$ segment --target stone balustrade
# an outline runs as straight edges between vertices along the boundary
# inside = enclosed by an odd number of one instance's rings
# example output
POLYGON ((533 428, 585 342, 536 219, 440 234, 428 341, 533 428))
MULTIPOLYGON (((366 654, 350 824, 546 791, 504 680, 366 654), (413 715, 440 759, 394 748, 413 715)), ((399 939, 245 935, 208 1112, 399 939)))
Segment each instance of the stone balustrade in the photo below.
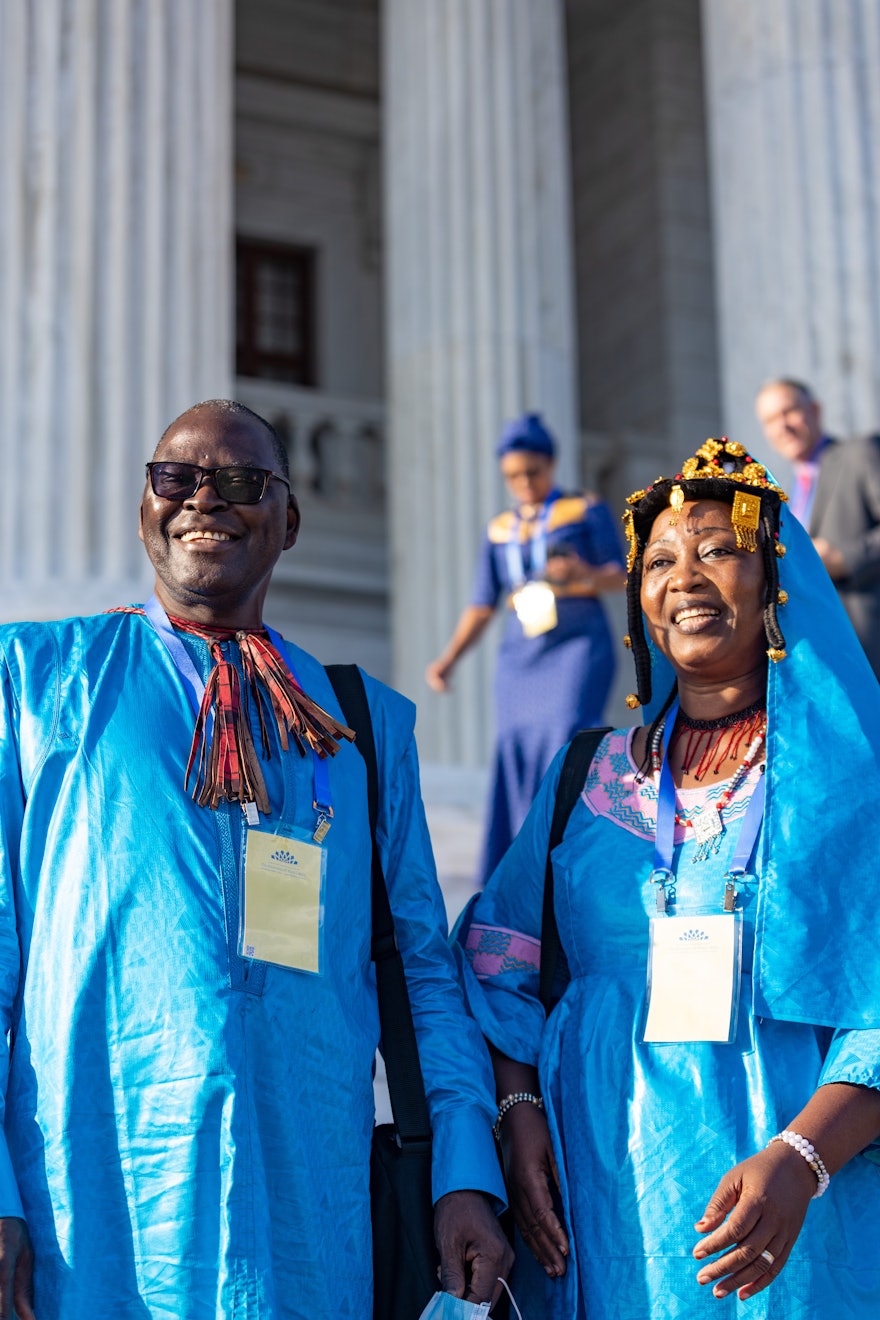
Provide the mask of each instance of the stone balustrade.
POLYGON ((271 422, 287 445, 294 488, 301 505, 320 504, 340 511, 357 508, 384 520, 385 506, 385 404, 380 401, 351 399, 264 380, 238 377, 237 398, 271 422))
POLYGON ((388 541, 385 502, 385 406, 379 401, 347 398, 265 380, 238 377, 234 397, 272 422, 287 445, 293 486, 303 515, 298 543, 277 564, 265 614, 285 634, 326 662, 355 660, 385 681, 391 678, 388 541))

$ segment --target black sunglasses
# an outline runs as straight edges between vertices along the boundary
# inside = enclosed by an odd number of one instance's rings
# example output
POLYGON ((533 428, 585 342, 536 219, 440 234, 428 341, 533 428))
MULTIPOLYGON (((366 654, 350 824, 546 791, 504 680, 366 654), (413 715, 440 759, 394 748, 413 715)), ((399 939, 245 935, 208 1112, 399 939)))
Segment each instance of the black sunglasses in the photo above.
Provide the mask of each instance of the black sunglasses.
POLYGON ((153 493, 159 497, 173 501, 183 501, 194 495, 207 478, 211 478, 218 496, 226 502, 241 504, 256 504, 262 500, 270 480, 280 481, 290 489, 290 481, 269 470, 245 466, 224 466, 216 468, 204 468, 194 464, 158 461, 147 463, 146 468, 153 493))

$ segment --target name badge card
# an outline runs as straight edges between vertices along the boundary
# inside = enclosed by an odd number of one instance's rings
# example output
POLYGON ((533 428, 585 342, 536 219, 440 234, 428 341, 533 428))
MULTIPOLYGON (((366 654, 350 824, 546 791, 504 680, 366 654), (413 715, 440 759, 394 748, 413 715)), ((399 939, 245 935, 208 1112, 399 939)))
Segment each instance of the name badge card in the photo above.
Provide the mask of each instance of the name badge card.
POLYGON ((512 599, 515 611, 520 622, 525 636, 531 638, 539 636, 555 628, 558 622, 558 618, 555 595, 551 587, 545 582, 531 581, 513 593, 512 599))
POLYGON ((242 902, 242 930, 239 948, 241 956, 318 974, 322 973, 323 935, 323 887, 327 853, 303 833, 272 833, 250 828, 245 834, 244 876, 242 902))
POLYGON ((741 913, 680 916, 661 915, 651 919, 646 1013, 643 1043, 665 1043, 695 1041, 729 1042, 735 1040, 738 1015, 742 932, 741 913))

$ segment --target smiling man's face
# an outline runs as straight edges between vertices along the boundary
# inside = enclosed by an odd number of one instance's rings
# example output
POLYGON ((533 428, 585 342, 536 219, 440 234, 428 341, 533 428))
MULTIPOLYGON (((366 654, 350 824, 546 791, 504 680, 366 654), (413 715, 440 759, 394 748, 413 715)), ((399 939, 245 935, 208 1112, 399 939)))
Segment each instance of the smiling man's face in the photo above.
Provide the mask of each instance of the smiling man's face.
MULTIPOLYGON (((262 499, 256 504, 233 503, 220 497, 212 478, 207 478, 194 494, 181 501, 157 497, 148 480, 141 503, 139 533, 156 573, 156 594, 167 612, 199 622, 231 627, 260 627, 262 620, 262 606, 274 566, 281 552, 294 544, 299 526, 299 506, 282 481, 269 481, 262 499)), ((166 434, 154 456, 155 461, 190 463, 207 469, 236 465, 278 471, 271 439, 258 420, 210 406, 200 406, 182 415, 166 434)))

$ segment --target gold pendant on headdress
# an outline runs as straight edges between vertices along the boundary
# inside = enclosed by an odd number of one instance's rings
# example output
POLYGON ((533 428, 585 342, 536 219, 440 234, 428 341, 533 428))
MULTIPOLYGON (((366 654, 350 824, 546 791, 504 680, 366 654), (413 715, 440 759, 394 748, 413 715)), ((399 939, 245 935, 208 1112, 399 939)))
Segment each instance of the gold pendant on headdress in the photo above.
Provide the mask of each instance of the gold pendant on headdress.
POLYGON ((709 437, 704 443, 696 452, 697 456, 702 458, 708 462, 712 462, 722 451, 724 447, 723 442, 713 437, 709 437))
POLYGON ((676 525, 685 501, 685 497, 683 489, 680 485, 674 485, 671 489, 669 503, 672 511, 672 515, 669 520, 669 527, 673 527, 676 525))
POLYGON ((631 574, 638 552, 638 545, 632 508, 627 508, 621 518, 624 523, 628 546, 626 561, 627 572, 631 574))
POLYGON ((735 531, 738 548, 754 552, 757 545, 757 532, 760 521, 761 500, 759 496, 750 493, 738 491, 735 496, 731 512, 731 523, 735 531))

